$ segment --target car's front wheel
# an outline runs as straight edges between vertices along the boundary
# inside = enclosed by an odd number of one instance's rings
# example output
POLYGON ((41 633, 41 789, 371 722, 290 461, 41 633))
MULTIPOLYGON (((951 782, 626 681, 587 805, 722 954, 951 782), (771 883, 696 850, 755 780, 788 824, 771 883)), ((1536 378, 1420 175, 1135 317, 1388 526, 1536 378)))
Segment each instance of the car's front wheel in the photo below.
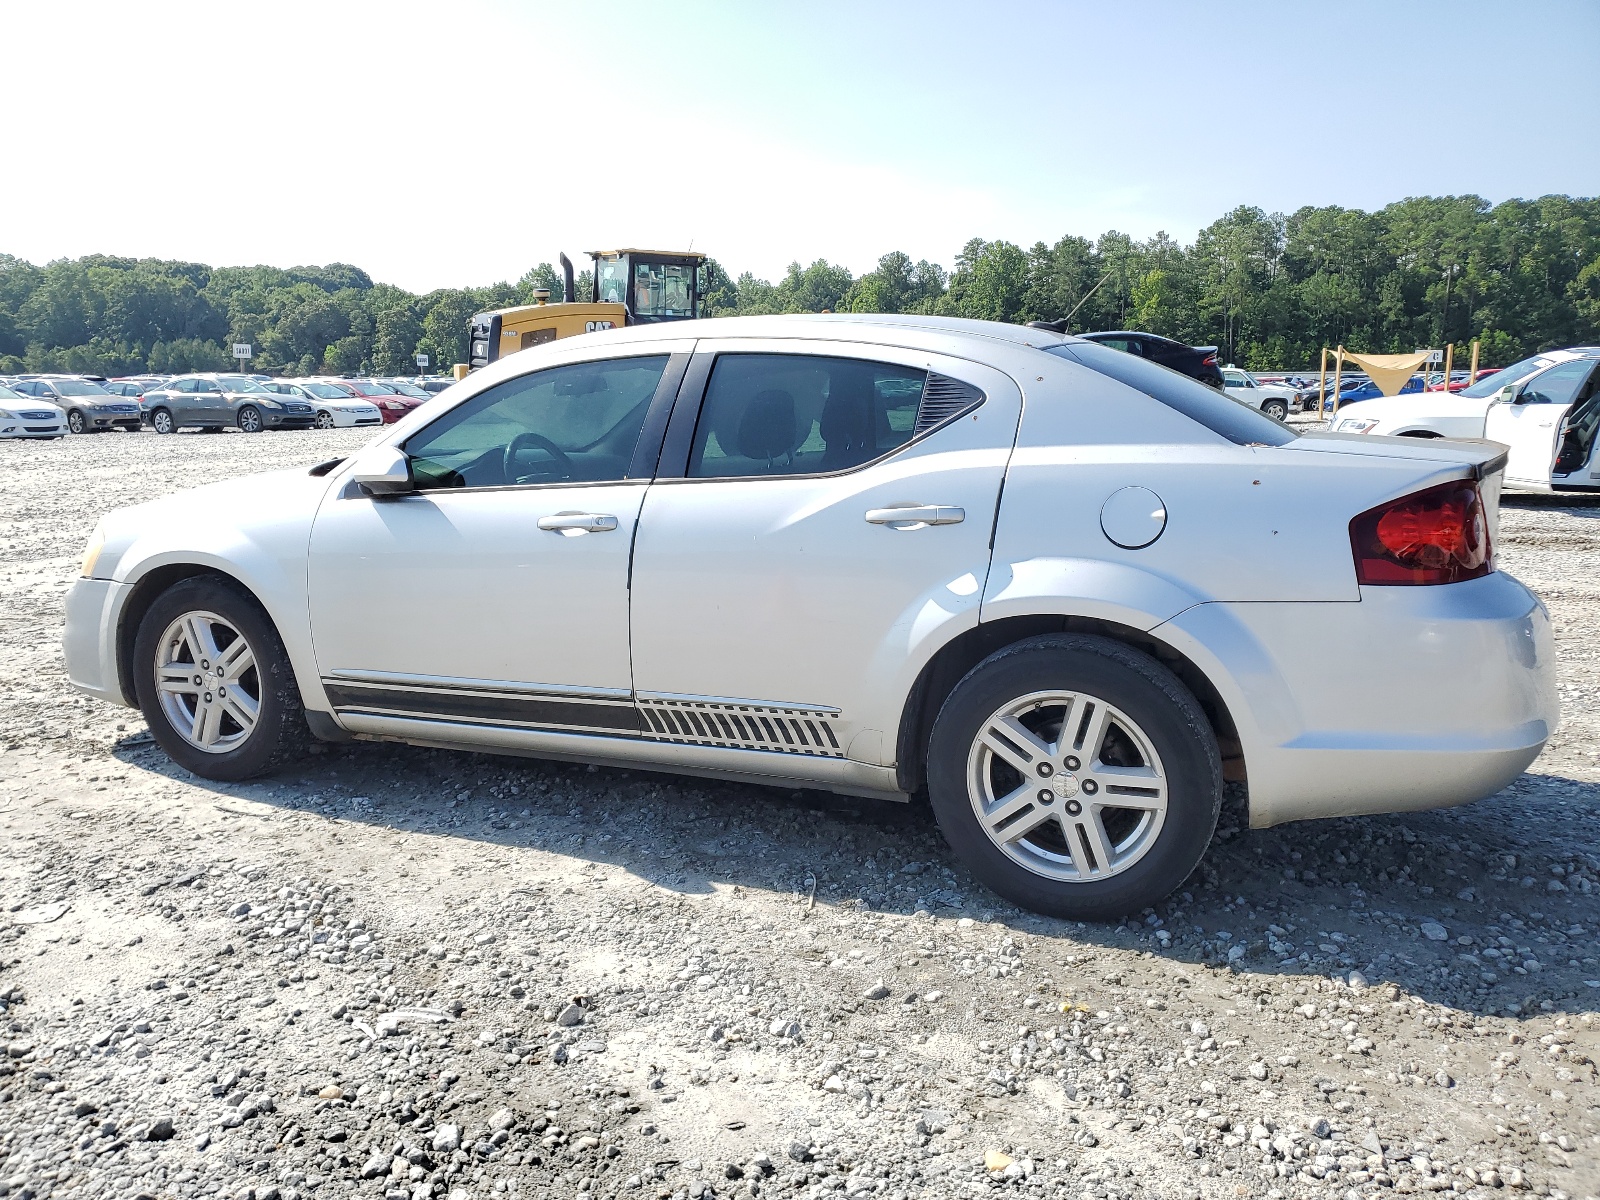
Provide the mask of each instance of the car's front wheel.
POLYGON ((947 840, 981 881, 1008 900, 1033 911, 1070 919, 1108 919, 1128 915, 1156 903, 1188 878, 1212 838, 1222 795, 1220 756, 1214 735, 1198 702, 1177 677, 1152 658, 1114 640, 1091 636, 1060 634, 1035 637, 998 651, 972 669, 947 698, 933 728, 928 763, 929 799, 947 840))
POLYGON ((264 427, 264 422, 260 411, 252 405, 246 405, 238 411, 236 422, 237 426, 242 432, 251 433, 260 432, 264 427))
POLYGON ((211 575, 180 581, 156 599, 139 625, 134 651, 135 686, 140 707, 157 743, 180 765, 203 777, 232 782, 266 773, 302 752, 308 735, 302 704, 287 655, 275 628, 258 603, 237 584, 211 575))
POLYGON ((164 435, 173 433, 176 427, 172 415, 167 409, 157 409, 151 414, 150 421, 152 429, 158 434, 164 435))
POLYGON ((1262 411, 1268 416, 1280 421, 1285 420, 1288 414, 1288 408, 1286 402, 1279 400, 1269 400, 1262 405, 1262 411))
POLYGON ((316 416, 315 421, 315 427, 318 429, 330 429, 334 427, 334 419, 331 413, 324 411, 319 411, 316 416))
POLYGON ((87 420, 79 410, 73 409, 67 413, 67 427, 74 434, 83 434, 87 432, 87 420))

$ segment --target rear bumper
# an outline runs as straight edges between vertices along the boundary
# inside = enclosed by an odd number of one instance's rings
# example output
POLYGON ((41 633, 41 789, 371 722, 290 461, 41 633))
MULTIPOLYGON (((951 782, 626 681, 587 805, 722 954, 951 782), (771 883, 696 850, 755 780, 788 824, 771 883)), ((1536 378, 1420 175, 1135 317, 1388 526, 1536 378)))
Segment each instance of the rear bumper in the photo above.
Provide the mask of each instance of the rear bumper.
POLYGON ((1217 682, 1239 729, 1249 783, 1251 825, 1259 828, 1297 819, 1420 810, 1468 803, 1502 790, 1535 759, 1558 724, 1553 635, 1545 609, 1535 596, 1513 578, 1500 574, 1446 587, 1363 587, 1361 603, 1295 604, 1206 604, 1190 610, 1154 632, 1169 632, 1217 682))
POLYGON ((79 578, 67 593, 63 648, 69 683, 76 691, 119 705, 129 705, 121 690, 117 662, 117 629, 123 604, 131 588, 110 580, 79 578))

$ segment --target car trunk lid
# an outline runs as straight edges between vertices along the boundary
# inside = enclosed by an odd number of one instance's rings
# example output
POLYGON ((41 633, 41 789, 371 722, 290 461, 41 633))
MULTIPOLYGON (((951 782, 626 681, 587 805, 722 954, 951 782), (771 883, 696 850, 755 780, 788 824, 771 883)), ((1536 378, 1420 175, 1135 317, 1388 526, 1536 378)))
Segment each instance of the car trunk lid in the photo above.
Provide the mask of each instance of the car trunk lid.
POLYGON ((1501 443, 1484 439, 1446 439, 1334 433, 1318 431, 1305 434, 1282 448, 1288 450, 1412 461, 1425 470, 1431 468, 1443 471, 1459 467, 1462 477, 1475 478, 1479 482, 1492 545, 1498 540, 1498 519, 1501 488, 1508 454, 1507 447, 1501 443))

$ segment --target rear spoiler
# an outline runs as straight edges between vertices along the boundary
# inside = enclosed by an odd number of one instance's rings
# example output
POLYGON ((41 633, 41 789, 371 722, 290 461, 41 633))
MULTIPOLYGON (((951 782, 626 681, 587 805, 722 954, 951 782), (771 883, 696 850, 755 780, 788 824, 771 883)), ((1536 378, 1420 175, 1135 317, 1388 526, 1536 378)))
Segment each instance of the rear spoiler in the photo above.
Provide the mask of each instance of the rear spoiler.
POLYGON ((1509 448, 1502 443, 1481 438, 1471 439, 1421 438, 1381 435, 1336 433, 1332 431, 1311 431, 1285 445, 1286 449, 1338 448, 1338 452, 1381 456, 1434 464, 1442 468, 1457 467, 1468 469, 1473 479, 1480 481, 1504 470, 1508 460, 1509 448))

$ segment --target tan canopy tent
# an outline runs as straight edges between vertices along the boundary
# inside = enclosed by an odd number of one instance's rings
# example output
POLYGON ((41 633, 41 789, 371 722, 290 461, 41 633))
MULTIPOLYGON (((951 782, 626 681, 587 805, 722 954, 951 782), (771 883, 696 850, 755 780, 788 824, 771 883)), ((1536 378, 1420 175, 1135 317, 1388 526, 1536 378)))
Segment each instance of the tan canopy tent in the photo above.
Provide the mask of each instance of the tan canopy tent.
POLYGON ((1396 396, 1419 367, 1427 361, 1432 351, 1426 350, 1410 354, 1386 355, 1362 355, 1344 349, 1343 356, 1345 360, 1355 363, 1368 374, 1385 397, 1396 396))

